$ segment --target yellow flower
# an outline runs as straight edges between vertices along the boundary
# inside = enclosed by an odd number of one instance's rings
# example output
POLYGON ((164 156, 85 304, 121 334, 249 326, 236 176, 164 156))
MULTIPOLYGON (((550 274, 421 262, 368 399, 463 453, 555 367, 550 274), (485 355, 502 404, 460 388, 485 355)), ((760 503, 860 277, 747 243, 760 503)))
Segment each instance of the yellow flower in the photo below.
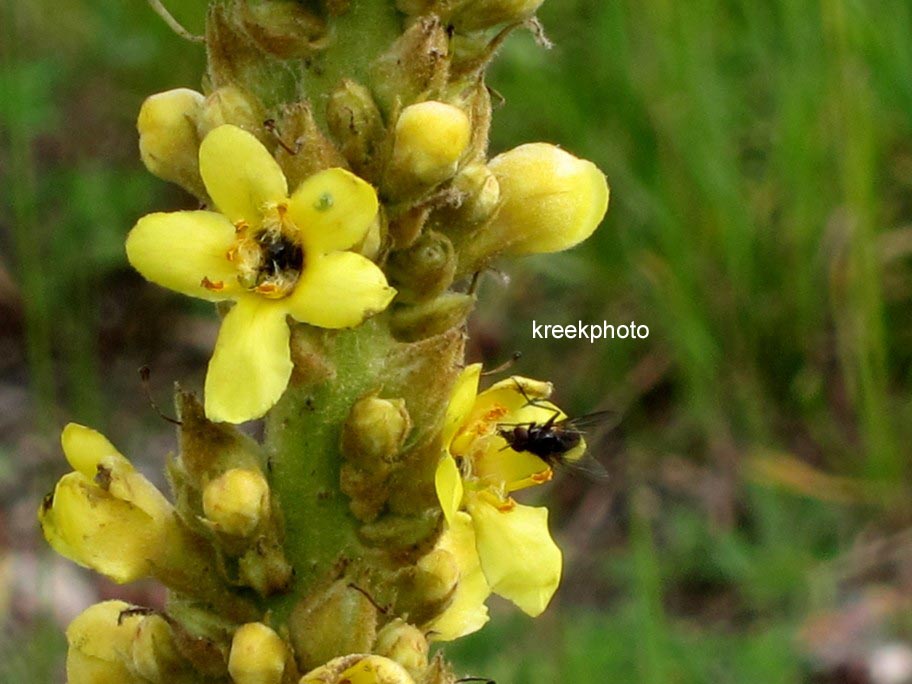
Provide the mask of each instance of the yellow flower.
POLYGON ((68 650, 66 666, 68 684, 138 684, 149 681, 133 672, 132 651, 139 623, 144 619, 140 614, 129 614, 131 606, 123 601, 110 600, 90 606, 71 622, 66 631, 68 650))
POLYGON ((130 582, 150 574, 155 559, 166 545, 169 534, 176 525, 173 508, 157 488, 133 468, 129 461, 102 435, 94 430, 71 422, 63 431, 61 441, 66 458, 76 471, 61 477, 53 494, 46 498, 39 510, 39 518, 45 538, 58 553, 84 566, 92 568, 119 583, 130 582))
POLYGON ((127 238, 126 252, 132 265, 149 280, 188 295, 212 301, 235 300, 235 304, 224 318, 208 370, 205 388, 205 408, 209 419, 236 423, 261 416, 279 399, 293 371, 289 347, 290 330, 285 316, 323 328, 355 327, 369 316, 385 309, 395 294, 379 268, 367 258, 346 250, 364 238, 378 211, 377 195, 368 183, 340 168, 327 169, 309 177, 289 197, 286 180, 277 162, 253 135, 233 125, 223 125, 210 132, 199 147, 200 174, 218 211, 190 211, 151 214, 140 219, 127 238))
POLYGON ((302 676, 297 684, 414 684, 415 681, 404 667, 391 659, 382 656, 369 654, 352 654, 335 658, 302 676))
POLYGON ((510 600, 532 617, 543 612, 559 584, 562 561, 561 552, 549 535, 546 508, 520 505, 509 496, 511 492, 548 481, 552 474, 549 465, 529 452, 515 452, 498 433, 498 427, 510 424, 544 423, 550 418, 563 419, 565 415, 545 400, 551 393, 551 384, 516 376, 497 383, 482 393, 476 393, 482 366, 477 364, 467 367, 458 381, 445 418, 443 441, 446 451, 437 468, 436 489, 448 526, 439 546, 455 556, 460 566, 460 581, 451 606, 428 626, 438 640, 450 640, 479 629, 487 620, 486 598, 492 591, 510 600))

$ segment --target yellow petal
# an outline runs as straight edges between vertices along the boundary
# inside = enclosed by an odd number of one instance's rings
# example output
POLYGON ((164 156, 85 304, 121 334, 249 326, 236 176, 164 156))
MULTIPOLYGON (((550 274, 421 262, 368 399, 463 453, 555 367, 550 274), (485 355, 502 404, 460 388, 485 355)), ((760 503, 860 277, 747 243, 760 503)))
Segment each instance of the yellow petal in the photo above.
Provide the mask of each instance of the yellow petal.
POLYGON ((43 507, 39 515, 45 537, 57 552, 84 566, 92 568, 119 583, 131 582, 149 575, 151 571, 151 562, 161 550, 165 529, 139 508, 104 491, 79 473, 73 472, 63 477, 58 483, 49 507, 43 507))
POLYGON ((292 371, 289 346, 290 332, 286 319, 282 300, 269 300, 251 295, 240 298, 222 322, 212 359, 209 364, 205 385, 205 411, 211 421, 238 423, 260 417, 275 404, 285 390, 292 371))
POLYGON ((336 329, 357 326, 368 317, 385 309, 395 295, 395 289, 389 287, 382 271, 372 262, 361 255, 350 252, 336 252, 313 258, 308 254, 304 271, 292 294, 286 300, 289 312, 296 320, 320 327, 336 329))
POLYGON ((448 454, 442 457, 435 472, 435 486, 438 499, 447 522, 452 525, 455 516, 461 504, 463 496, 463 487, 461 475, 454 459, 448 454))
POLYGON ((363 239, 377 214, 378 202, 375 190, 364 180, 341 168, 332 168, 320 172, 304 180, 289 199, 288 215, 298 228, 307 253, 321 254, 348 249, 363 239))
POLYGON ((449 448, 451 442, 458 429, 466 419, 475 403, 482 366, 479 362, 468 366, 464 369, 456 381, 450 401, 447 408, 442 434, 444 448, 449 448))
POLYGON ((205 211, 182 212, 150 214, 140 219, 128 235, 126 243, 126 252, 131 265, 147 279, 157 284, 187 295, 211 301, 219 301, 235 295, 240 289, 235 266, 227 259, 227 252, 235 242, 235 228, 222 214, 205 211))
POLYGON ((551 467, 541 459, 530 452, 518 452, 504 446, 505 442, 499 437, 485 438, 485 448, 476 452, 473 462, 473 476, 487 485, 510 492, 541 484, 550 481, 552 474, 551 467))
POLYGON ((97 474, 97 467, 101 460, 109 456, 117 456, 126 460, 107 438, 95 430, 76 423, 69 423, 61 433, 61 443, 65 456, 72 467, 87 478, 92 479, 97 474))
POLYGON ((220 212, 229 218, 232 223, 244 221, 251 225, 259 223, 264 205, 280 202, 286 198, 287 188, 285 177, 278 163, 255 136, 233 125, 222 125, 210 132, 201 143, 199 152, 200 172, 208 192, 220 212))
POLYGON ((493 591, 514 603, 530 616, 537 616, 545 610, 560 581, 562 562, 561 552, 550 536, 547 525, 548 511, 544 508, 523 506, 509 500, 500 505, 484 494, 467 497, 468 510, 472 518, 476 535, 476 545, 482 570, 493 591))
POLYGON ((62 447, 69 463, 86 478, 97 483, 102 482, 104 487, 114 496, 137 506, 154 519, 159 520, 171 515, 173 510, 170 504, 161 492, 141 474, 136 471, 131 464, 112 444, 104 435, 90 428, 71 422, 64 429, 61 436, 62 447))
POLYGON ((474 632, 481 628, 489 619, 485 601, 492 592, 482 572, 476 547, 475 533, 471 518, 465 512, 458 512, 454 517, 438 543, 438 548, 448 551, 456 559, 460 575, 456 590, 450 604, 443 613, 426 625, 426 631, 432 640, 449 641, 474 632))
POLYGON ((69 647, 66 666, 68 684, 137 684, 146 681, 130 671, 126 664, 130 659, 131 648, 136 635, 138 622, 142 621, 142 616, 123 614, 132 607, 123 601, 107 601, 91 606, 74 619, 67 628, 66 634, 69 647))

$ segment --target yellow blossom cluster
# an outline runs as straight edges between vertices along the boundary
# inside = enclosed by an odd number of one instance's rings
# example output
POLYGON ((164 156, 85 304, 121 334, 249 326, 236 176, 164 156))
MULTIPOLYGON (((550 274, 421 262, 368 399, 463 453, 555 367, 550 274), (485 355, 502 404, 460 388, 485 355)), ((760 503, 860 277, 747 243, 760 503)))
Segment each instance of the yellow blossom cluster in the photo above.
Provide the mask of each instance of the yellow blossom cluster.
MULTIPOLYGON (((127 260, 147 281, 217 305, 221 325, 206 373, 202 405, 191 393, 178 391, 180 452, 166 466, 173 504, 102 435, 73 423, 63 430, 62 449, 72 467, 42 504, 38 514, 45 537, 57 552, 120 583, 153 576, 169 587, 168 604, 154 611, 111 600, 90 607, 69 626, 67 672, 70 684, 121 682, 141 684, 453 684, 455 677, 428 642, 453 640, 480 629, 488 620, 487 599, 497 593, 533 617, 545 611, 561 582, 563 555, 549 532, 547 508, 517 502, 518 492, 550 481, 552 464, 512 435, 561 424, 568 417, 550 401, 551 383, 513 375, 480 392, 481 364, 464 365, 466 321, 477 296, 476 279, 496 258, 563 251, 590 237, 604 216, 610 199, 606 178, 594 164, 546 142, 523 145, 488 158, 490 95, 482 75, 502 36, 532 16, 542 0, 401 0, 373 3, 214 2, 207 19, 207 93, 180 88, 147 98, 138 118, 140 156, 151 172, 186 189, 201 202, 198 210, 146 214, 126 236, 127 260), (335 50, 348 39, 334 30, 360 24, 364 38, 392 16, 394 30, 365 51, 357 68, 335 50), (234 426, 261 417, 267 423, 262 444, 234 426), (486 30, 507 26, 491 41, 486 30)), ((572 462, 587 448, 576 432, 560 455, 572 462)))

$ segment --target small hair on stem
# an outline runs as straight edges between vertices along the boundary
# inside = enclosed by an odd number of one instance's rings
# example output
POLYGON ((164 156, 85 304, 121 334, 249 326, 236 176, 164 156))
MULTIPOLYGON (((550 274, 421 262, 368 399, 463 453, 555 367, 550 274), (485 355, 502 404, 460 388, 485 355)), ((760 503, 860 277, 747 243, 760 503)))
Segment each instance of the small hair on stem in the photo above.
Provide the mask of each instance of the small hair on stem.
POLYGON ((160 0, 147 0, 148 4, 177 35, 191 42, 201 43, 205 43, 205 37, 193 34, 183 27, 163 5, 160 0))
POLYGON ((152 397, 149 380, 151 373, 149 366, 145 365, 138 369, 143 391, 151 407, 161 418, 170 423, 179 426, 183 425, 182 421, 176 419, 168 416, 162 412, 152 397))

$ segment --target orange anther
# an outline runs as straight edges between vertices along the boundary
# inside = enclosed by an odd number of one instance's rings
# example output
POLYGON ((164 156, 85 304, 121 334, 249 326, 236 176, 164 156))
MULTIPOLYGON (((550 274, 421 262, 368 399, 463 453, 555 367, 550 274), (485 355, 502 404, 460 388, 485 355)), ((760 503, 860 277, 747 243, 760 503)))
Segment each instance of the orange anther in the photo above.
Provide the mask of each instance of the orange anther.
POLYGON ((553 477, 553 471, 551 468, 547 468, 547 469, 534 474, 531 477, 532 481, 538 484, 541 484, 550 481, 553 477))
POLYGON ((204 276, 201 281, 200 285, 206 289, 212 291, 221 291, 224 287, 224 282, 220 280, 221 281, 212 281, 207 277, 204 276))

